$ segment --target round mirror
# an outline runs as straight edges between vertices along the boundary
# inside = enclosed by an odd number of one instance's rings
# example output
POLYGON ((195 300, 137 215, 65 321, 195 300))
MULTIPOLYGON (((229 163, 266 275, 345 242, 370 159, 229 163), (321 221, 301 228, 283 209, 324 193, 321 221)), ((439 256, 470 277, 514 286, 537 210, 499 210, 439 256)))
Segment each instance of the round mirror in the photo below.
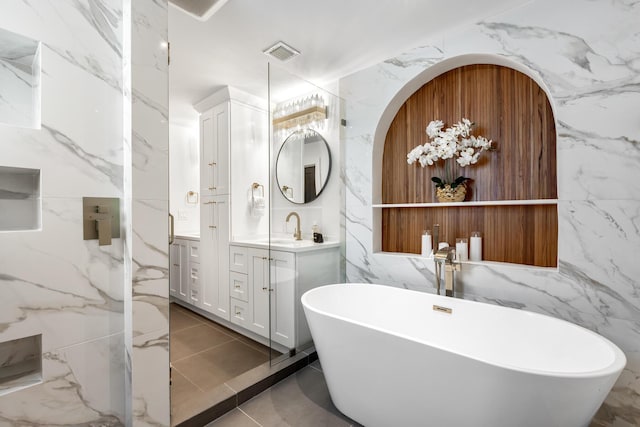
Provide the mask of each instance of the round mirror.
POLYGON ((296 131, 289 135, 283 143, 279 151, 276 162, 276 176, 277 184, 283 196, 293 203, 302 204, 310 202, 316 199, 327 184, 331 168, 331 156, 329 147, 325 139, 316 131, 309 129, 296 131))

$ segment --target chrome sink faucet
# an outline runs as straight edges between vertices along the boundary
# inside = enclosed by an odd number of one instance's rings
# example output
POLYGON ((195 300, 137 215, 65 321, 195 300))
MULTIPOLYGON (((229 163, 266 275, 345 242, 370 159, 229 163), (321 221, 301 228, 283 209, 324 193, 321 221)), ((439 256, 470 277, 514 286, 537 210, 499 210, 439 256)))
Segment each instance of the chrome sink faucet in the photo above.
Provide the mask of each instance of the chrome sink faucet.
POLYGON ((290 212, 286 218, 286 220, 287 224, 292 216, 296 217, 297 223, 296 228, 293 235, 296 241, 297 240, 302 240, 301 227, 299 214, 294 211, 295 212, 290 212))

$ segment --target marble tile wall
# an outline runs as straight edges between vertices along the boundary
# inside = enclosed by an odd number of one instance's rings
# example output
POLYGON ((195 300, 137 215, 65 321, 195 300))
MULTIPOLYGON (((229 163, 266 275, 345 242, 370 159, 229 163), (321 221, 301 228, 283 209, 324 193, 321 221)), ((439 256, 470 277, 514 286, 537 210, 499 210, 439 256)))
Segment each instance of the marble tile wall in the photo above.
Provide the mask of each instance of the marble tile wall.
POLYGON ((131 322, 126 328, 132 339, 129 358, 131 364, 132 422, 133 426, 168 426, 170 422, 169 383, 169 293, 168 275, 169 258, 168 232, 169 182, 168 63, 167 59, 168 23, 167 0, 131 1, 131 109, 131 191, 130 198, 132 217, 131 249, 132 253, 131 276, 131 322))
POLYGON ((115 239, 111 246, 98 246, 98 242, 82 240, 82 196, 123 197, 123 18, 122 2, 113 0, 29 2, 10 0, 2 3, 0 28, 41 42, 41 128, 37 129, 0 124, 0 166, 36 169, 41 171, 42 230, 0 233, 0 342, 42 333, 43 383, 0 397, 0 425, 121 425, 125 423, 124 328, 124 239, 115 239))
POLYGON ((381 143, 376 137, 376 129, 389 102, 413 78, 448 59, 467 54, 497 55, 523 65, 546 85, 556 116, 558 137, 559 247, 559 269, 541 269, 513 266, 464 266, 459 278, 463 297, 548 314, 571 321, 596 331, 616 343, 627 354, 628 364, 594 421, 597 425, 628 427, 640 424, 640 269, 636 255, 640 247, 640 182, 636 179, 640 166, 638 108, 640 104, 640 34, 636 28, 640 18, 640 3, 632 1, 598 2, 583 0, 554 1, 537 0, 481 22, 441 35, 422 47, 414 49, 340 80, 340 94, 346 101, 348 125, 344 132, 346 207, 346 248, 347 278, 349 282, 374 282, 430 292, 434 291, 433 263, 417 257, 374 253, 374 213, 371 207, 375 180, 378 176, 372 167, 374 147, 381 143))
POLYGON ((39 45, 37 41, 0 28, 0 123, 9 124, 15 126, 39 128, 40 122, 40 109, 39 96, 40 78, 39 45))

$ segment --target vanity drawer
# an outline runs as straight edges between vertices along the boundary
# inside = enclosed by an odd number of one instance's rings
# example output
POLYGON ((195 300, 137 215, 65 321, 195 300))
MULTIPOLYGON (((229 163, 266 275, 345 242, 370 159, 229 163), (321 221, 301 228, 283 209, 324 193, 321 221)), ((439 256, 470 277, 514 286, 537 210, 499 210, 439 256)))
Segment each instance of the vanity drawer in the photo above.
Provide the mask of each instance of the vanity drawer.
POLYGON ((190 262, 194 262, 199 263, 200 261, 200 249, 199 251, 200 242, 198 241, 189 241, 189 253, 188 251, 190 262))
POLYGON ((239 273, 247 274, 247 267, 248 251, 246 247, 236 246, 231 245, 230 248, 229 265, 230 271, 233 271, 239 273))
POLYGON ((247 302, 238 300, 234 298, 230 298, 230 321, 244 328, 248 328, 249 324, 249 305, 247 302))
POLYGON ((238 273, 233 271, 229 273, 229 284, 230 288, 229 291, 231 297, 248 303, 248 277, 246 274, 238 273))
POLYGON ((196 305, 199 303, 201 296, 200 294, 201 290, 200 268, 200 264, 196 263, 192 263, 189 267, 189 302, 194 305, 196 305))

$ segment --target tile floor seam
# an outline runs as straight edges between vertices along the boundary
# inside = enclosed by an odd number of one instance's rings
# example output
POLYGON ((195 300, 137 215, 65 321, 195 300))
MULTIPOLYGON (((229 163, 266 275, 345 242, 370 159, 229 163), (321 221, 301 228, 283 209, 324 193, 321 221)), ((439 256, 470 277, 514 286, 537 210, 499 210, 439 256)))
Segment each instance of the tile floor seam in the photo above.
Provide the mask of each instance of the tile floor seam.
POLYGON ((176 303, 172 303, 176 309, 181 311, 185 314, 189 316, 197 319, 197 317, 195 316, 201 317, 203 317, 195 313, 191 310, 181 305, 176 303))
MULTIPOLYGON (((270 353, 271 349, 272 348, 264 346, 270 351, 265 350, 263 351, 252 346, 248 343, 243 340, 244 339, 238 338, 237 340, 246 346, 251 349, 259 352, 266 355, 266 356, 270 356, 270 353)), ((257 343, 260 344, 262 343, 257 343)))
POLYGON ((324 372, 320 369, 316 367, 311 365, 310 363, 308 366, 313 369, 319 372, 323 373, 324 372))
POLYGON ((182 315, 183 315, 189 318, 189 320, 191 320, 202 323, 204 321, 200 318, 196 317, 192 314, 191 314, 185 309, 181 309, 176 312, 178 312, 182 315))
POLYGON ((215 321, 211 320, 208 322, 203 322, 204 325, 215 330, 232 337, 237 339, 237 338, 230 334, 229 331, 235 334, 240 335, 242 335, 241 334, 231 329, 225 327, 225 326, 218 324, 215 321))
POLYGON ((178 373, 186 380, 194 386, 200 391, 204 393, 206 391, 200 387, 192 381, 191 381, 187 375, 179 370, 174 366, 172 366, 172 370, 174 370, 178 373))
POLYGON ((230 337, 234 339, 239 339, 214 325, 211 325, 207 323, 203 322, 199 324, 194 325, 187 327, 174 332, 179 333, 185 330, 203 326, 206 327, 210 328, 222 334, 230 337))
POLYGON ((181 331, 184 330, 199 326, 204 325, 205 323, 201 321, 199 321, 191 325, 183 327, 172 331, 176 333, 181 331))
POLYGON ((195 356, 205 352, 221 346, 232 342, 235 341, 241 341, 237 339, 232 337, 231 336, 232 340, 226 341, 205 349, 180 358, 180 359, 173 360, 170 362, 174 364, 181 361, 182 361, 187 358, 195 356))
POLYGON ((250 419, 259 426, 262 427, 264 427, 260 423, 249 415, 239 407, 237 407, 237 409, 250 419))
POLYGON ((229 385, 225 382, 223 384, 235 394, 237 395, 239 393, 235 390, 229 385))

